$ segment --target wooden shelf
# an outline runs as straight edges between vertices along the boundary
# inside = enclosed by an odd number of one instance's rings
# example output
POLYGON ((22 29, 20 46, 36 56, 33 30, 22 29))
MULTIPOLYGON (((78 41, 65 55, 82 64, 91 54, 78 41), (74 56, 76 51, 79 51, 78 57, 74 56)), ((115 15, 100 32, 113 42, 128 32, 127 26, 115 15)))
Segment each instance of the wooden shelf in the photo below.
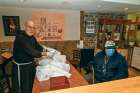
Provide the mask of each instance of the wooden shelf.
POLYGON ((110 25, 115 25, 120 24, 118 25, 125 24, 131 24, 131 20, 127 20, 117 19, 112 19, 106 18, 108 19, 104 18, 100 18, 102 19, 99 19, 99 23, 101 24, 110 25))
MULTIPOLYGON (((99 27, 98 33, 101 33, 103 34, 102 39, 102 41, 101 41, 97 41, 102 43, 102 45, 97 48, 101 48, 99 47, 103 48, 104 46, 105 41, 109 39, 110 40, 112 40, 118 43, 118 48, 123 48, 128 46, 128 40, 130 27, 131 23, 132 25, 131 20, 117 19, 104 18, 100 18, 98 21, 99 23, 100 29, 99 27), (126 26, 130 26, 129 27, 127 32, 126 26), (126 41, 124 43, 124 36, 125 36, 126 41), (115 38, 119 38, 117 39, 119 40, 115 40, 115 38), (119 33, 120 34, 116 34, 115 36, 115 33, 119 33), (109 25, 109 29, 108 27, 109 25), (109 32, 109 36, 108 34, 109 32), (122 34, 126 34, 124 35, 122 34), (116 36, 118 35, 118 37, 116 36)), ((99 40, 99 34, 98 35, 98 40, 99 40)))

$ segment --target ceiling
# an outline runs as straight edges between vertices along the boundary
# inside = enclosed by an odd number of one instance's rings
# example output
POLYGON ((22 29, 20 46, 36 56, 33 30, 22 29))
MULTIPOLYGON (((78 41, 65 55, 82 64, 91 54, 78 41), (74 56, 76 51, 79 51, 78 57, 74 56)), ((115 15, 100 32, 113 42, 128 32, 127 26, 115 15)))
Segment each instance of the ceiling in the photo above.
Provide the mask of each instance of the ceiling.
POLYGON ((80 10, 96 12, 114 12, 131 13, 140 12, 140 0, 0 0, 0 7, 16 7, 31 8, 35 8, 52 9, 65 9, 80 10))

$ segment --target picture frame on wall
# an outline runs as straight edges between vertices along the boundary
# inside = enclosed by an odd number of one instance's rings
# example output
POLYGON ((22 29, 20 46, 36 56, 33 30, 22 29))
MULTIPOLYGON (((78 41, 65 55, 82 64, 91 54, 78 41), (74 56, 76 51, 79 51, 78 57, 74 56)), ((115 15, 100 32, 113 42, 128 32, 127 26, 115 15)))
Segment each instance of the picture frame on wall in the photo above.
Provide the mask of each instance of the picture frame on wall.
POLYGON ((20 25, 19 16, 2 16, 3 23, 5 36, 14 36, 19 29, 20 31, 20 25))
POLYGON ((95 25, 94 21, 90 20, 86 21, 86 25, 85 23, 86 27, 86 34, 94 34, 95 32, 95 25))
POLYGON ((87 35, 91 35, 89 36, 94 35, 96 34, 96 23, 97 25, 96 21, 96 17, 92 15, 85 15, 84 19, 85 33, 87 35))

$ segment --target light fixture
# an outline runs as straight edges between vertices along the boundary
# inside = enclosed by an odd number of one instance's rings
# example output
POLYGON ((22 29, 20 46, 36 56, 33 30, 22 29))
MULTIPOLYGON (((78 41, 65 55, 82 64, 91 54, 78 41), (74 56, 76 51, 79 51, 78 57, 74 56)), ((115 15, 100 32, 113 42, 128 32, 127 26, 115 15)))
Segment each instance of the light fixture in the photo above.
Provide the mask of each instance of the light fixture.
POLYGON ((101 8, 101 5, 97 5, 98 8, 101 8))
POLYGON ((20 2, 24 2, 28 0, 19 0, 20 2))
POLYGON ((127 8, 124 8, 125 12, 126 11, 130 8, 125 7, 127 8))
POLYGON ((140 5, 140 0, 103 0, 101 1, 110 2, 118 3, 131 4, 140 5))

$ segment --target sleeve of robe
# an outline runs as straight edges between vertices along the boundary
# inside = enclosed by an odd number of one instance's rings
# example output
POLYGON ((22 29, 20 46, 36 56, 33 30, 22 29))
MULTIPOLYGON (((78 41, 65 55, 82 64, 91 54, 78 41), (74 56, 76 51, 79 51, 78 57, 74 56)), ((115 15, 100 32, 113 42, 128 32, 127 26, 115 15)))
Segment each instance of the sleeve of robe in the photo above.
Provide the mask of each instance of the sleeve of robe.
MULTIPOLYGON (((40 52, 41 48, 39 50, 35 48, 37 47, 35 47, 36 45, 35 43, 35 46, 33 46, 30 44, 31 43, 27 41, 29 40, 25 37, 21 35, 20 36, 16 38, 18 38, 19 45, 20 43, 26 53, 31 56, 34 57, 38 57, 36 58, 41 57, 41 50, 40 52)), ((37 41, 32 41, 35 42, 37 41)), ((38 46, 38 45, 37 44, 37 46, 38 46)))
POLYGON ((37 42, 36 38, 34 38, 35 42, 36 49, 42 52, 43 51, 43 47, 37 42))

